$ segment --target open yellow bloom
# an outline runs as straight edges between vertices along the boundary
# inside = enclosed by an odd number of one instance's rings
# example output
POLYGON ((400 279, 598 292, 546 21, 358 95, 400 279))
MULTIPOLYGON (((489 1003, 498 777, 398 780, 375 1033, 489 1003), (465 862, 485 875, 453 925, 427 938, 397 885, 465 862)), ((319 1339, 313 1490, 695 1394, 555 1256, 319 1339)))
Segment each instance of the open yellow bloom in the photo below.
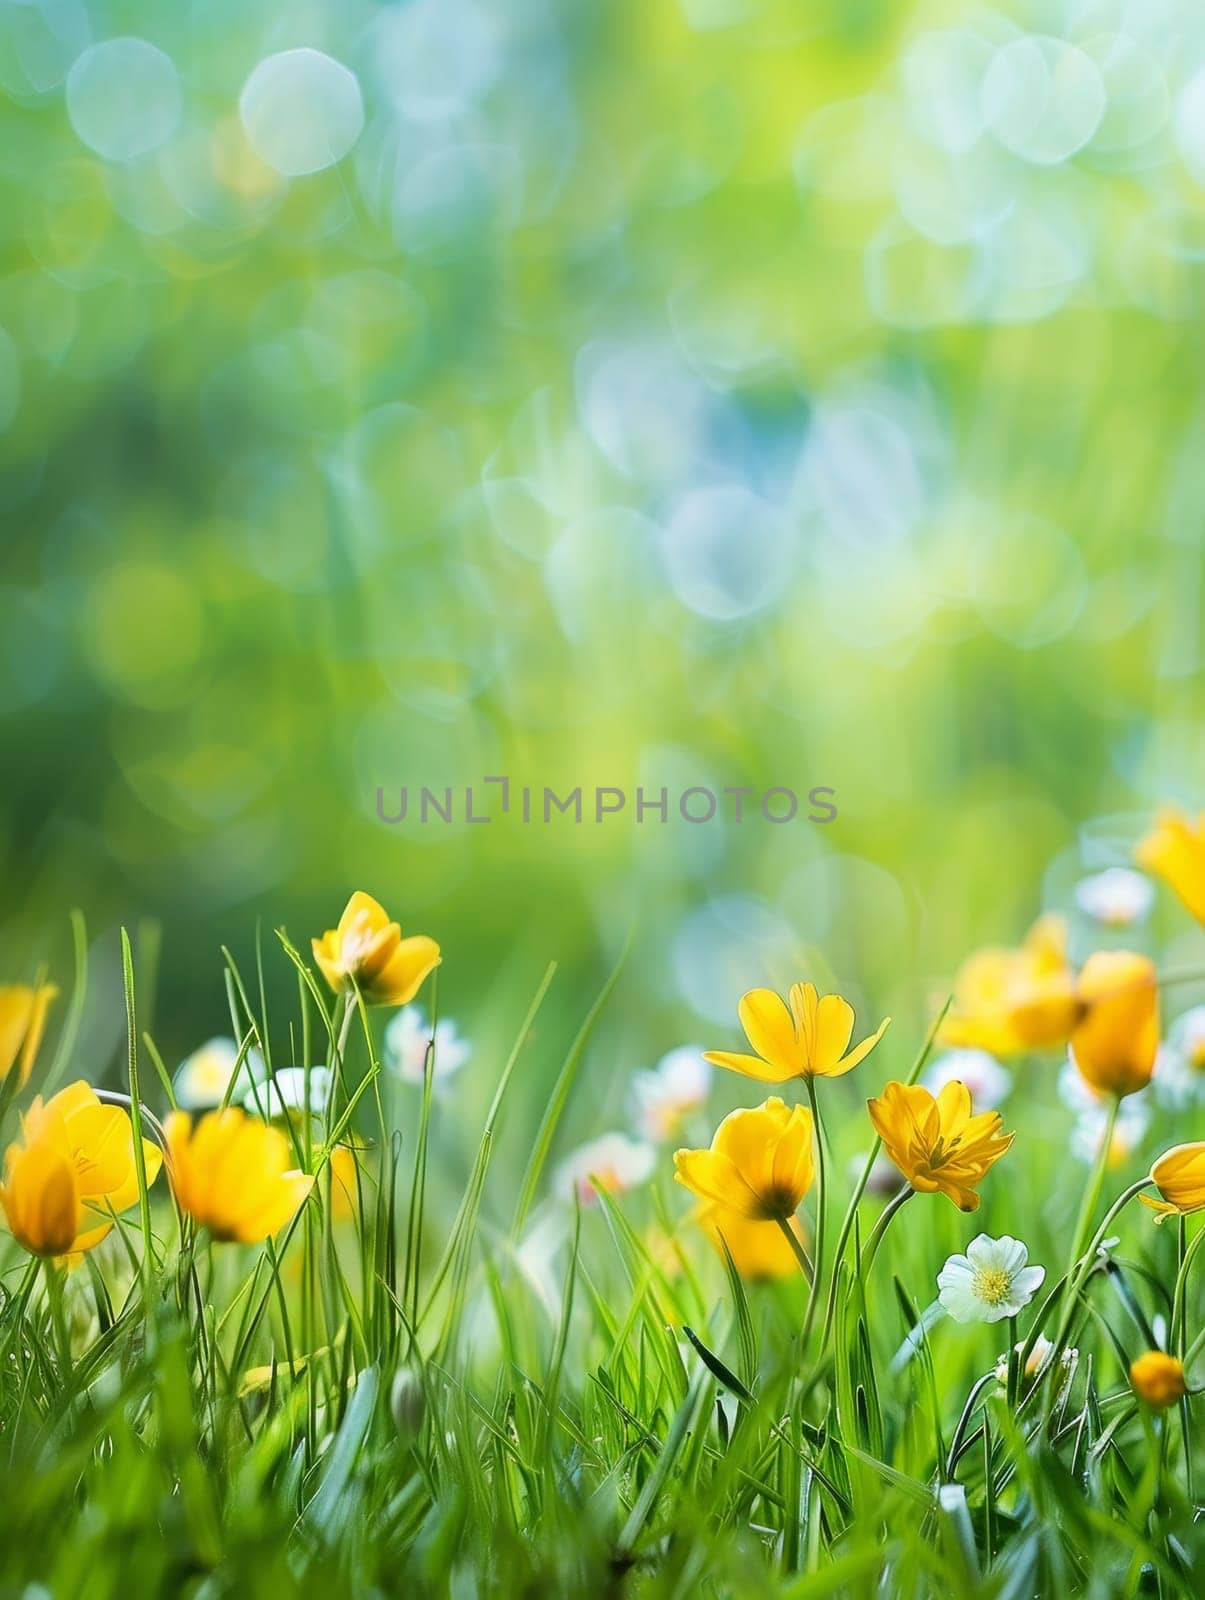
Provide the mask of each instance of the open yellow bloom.
MULTIPOLYGON (((25 1248, 40 1255, 57 1256, 89 1250, 110 1232, 113 1217, 136 1204, 139 1194, 132 1125, 128 1113, 120 1107, 102 1104, 90 1086, 81 1080, 66 1087, 47 1102, 36 1099, 22 1120, 22 1142, 9 1146, 0 1198, 13 1234, 25 1248)), ((143 1152, 148 1185, 156 1178, 163 1158, 156 1144, 144 1139, 143 1152)))
POLYGON ((313 956, 331 988, 337 992, 355 984, 367 1004, 404 1005, 412 999, 429 973, 441 962, 439 945, 425 934, 403 938, 398 924, 390 920, 383 907, 368 894, 358 890, 351 896, 336 928, 312 941, 313 956))
POLYGON ((810 1110, 797 1106, 789 1109, 780 1098, 771 1097, 759 1108, 735 1110, 721 1121, 708 1150, 680 1149, 675 1154, 675 1180, 704 1199, 738 1212, 746 1218, 762 1221, 790 1218, 811 1186, 814 1174, 812 1142, 813 1122, 810 1110))
POLYGON ((1205 1140, 1175 1146, 1163 1153, 1152 1165, 1150 1175, 1162 1197, 1157 1200, 1145 1195, 1138 1196, 1142 1202, 1160 1214, 1154 1219, 1158 1224, 1171 1215, 1187 1215, 1205 1208, 1205 1140))
POLYGON ((942 1025, 937 1039, 944 1045, 982 1049, 1000 1057, 1065 1042, 1079 1014, 1073 972, 1066 955, 1067 930, 1062 918, 1050 914, 1036 921, 1019 948, 990 947, 973 954, 962 966, 955 979, 953 1004, 942 1025))
POLYGON ((59 992, 54 985, 44 984, 35 988, 27 985, 0 985, 0 1082, 8 1077, 14 1066, 18 1067, 20 1087, 24 1087, 29 1080, 43 1036, 48 1008, 59 992))
POLYGON ((232 1106, 204 1115, 194 1129, 189 1114, 175 1111, 165 1121, 169 1175, 179 1206, 218 1241, 256 1243, 274 1234, 291 1219, 310 1192, 314 1177, 290 1167, 291 1146, 281 1130, 232 1106))
POLYGON ((1187 1392, 1183 1368, 1179 1360, 1159 1350, 1149 1350, 1137 1358, 1130 1366, 1131 1384, 1137 1396, 1153 1408, 1162 1409, 1177 1403, 1187 1392))
POLYGON ((1137 846, 1136 859, 1142 867, 1166 881, 1193 916, 1205 924, 1205 813, 1201 813, 1194 823, 1184 812, 1170 808, 1158 812, 1155 829, 1137 846))
POLYGON ((1123 1096, 1138 1092, 1151 1081, 1159 1043, 1157 972, 1151 959, 1128 951, 1102 951, 1091 955, 1081 971, 1077 990, 1083 1012, 1070 1037, 1072 1059, 1086 1082, 1099 1092, 1123 1096))
POLYGON ((994 1163, 1009 1149, 1015 1134, 1002 1134, 1002 1118, 997 1110, 973 1115, 971 1093, 961 1081, 953 1080, 943 1085, 936 1097, 922 1086, 890 1081, 880 1097, 868 1101, 869 1115, 888 1155, 914 1190, 926 1193, 942 1192, 964 1212, 977 1210, 981 1199, 974 1189, 994 1163))
MULTIPOLYGON (((701 1206, 694 1217, 723 1259, 725 1244, 738 1273, 751 1281, 770 1281, 799 1275, 799 1265, 795 1253, 779 1227, 772 1222, 755 1220, 738 1211, 714 1203, 701 1206)), ((798 1218, 791 1217, 788 1224, 803 1244, 802 1228, 798 1218)))
POLYGON ((832 1077, 846 1073, 861 1062, 879 1041, 891 1019, 885 1019, 873 1034, 850 1050, 855 1011, 843 997, 835 994, 820 996, 812 983, 796 984, 791 987, 788 1006, 776 992, 766 989, 751 990, 742 997, 737 1012, 754 1054, 705 1051, 705 1060, 762 1081, 780 1083, 795 1077, 832 1077))

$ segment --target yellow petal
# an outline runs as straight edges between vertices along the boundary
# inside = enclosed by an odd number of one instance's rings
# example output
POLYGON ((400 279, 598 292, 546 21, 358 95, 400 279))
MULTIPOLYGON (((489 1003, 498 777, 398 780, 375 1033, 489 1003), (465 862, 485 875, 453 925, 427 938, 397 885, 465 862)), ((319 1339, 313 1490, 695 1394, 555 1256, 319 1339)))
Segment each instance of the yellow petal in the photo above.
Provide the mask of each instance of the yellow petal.
POLYGON ((713 1064, 731 1070, 760 1081, 771 1083, 781 1083, 797 1075, 794 1067, 786 1072, 757 1056, 717 1051, 704 1052, 704 1059, 713 1064))
POLYGON ((423 934, 401 939, 389 960, 372 984, 371 993, 366 989, 365 998, 373 1003, 400 1006, 412 1000, 427 977, 442 961, 440 947, 434 939, 423 934))
POLYGON ((862 1041, 837 1062, 828 1075, 833 1076, 842 1075, 856 1067, 874 1048, 881 1039, 891 1021, 889 1016, 882 1021, 875 1033, 862 1041))
POLYGON ((770 989, 753 989, 742 996, 738 1009, 739 1019, 754 1052, 773 1068, 780 1081, 801 1071, 804 1063, 790 1012, 780 996, 770 989))

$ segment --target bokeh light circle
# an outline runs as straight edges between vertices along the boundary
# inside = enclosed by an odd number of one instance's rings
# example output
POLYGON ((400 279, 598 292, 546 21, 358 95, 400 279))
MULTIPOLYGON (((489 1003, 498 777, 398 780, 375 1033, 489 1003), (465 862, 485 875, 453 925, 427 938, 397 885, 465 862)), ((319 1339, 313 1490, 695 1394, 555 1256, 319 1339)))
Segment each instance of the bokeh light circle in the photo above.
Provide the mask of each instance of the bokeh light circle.
POLYGON ((735 620, 764 609, 784 592, 791 561, 789 530, 781 513, 772 504, 739 485, 726 485, 690 492, 681 499, 662 534, 662 553, 671 584, 679 600, 699 615, 721 621, 735 620))
POLYGON ((257 65, 245 83, 239 101, 240 113, 250 146, 268 166, 287 177, 302 177, 334 165, 350 151, 364 127, 364 107, 358 79, 348 68, 322 52, 307 47, 286 51, 267 57, 257 65))
POLYGON ((73 129, 83 143, 109 161, 130 161, 159 147, 173 135, 181 120, 182 98, 178 74, 171 58, 146 40, 130 35, 93 44, 78 56, 66 79, 67 110, 73 129))
POLYGON ((1091 140, 1104 114, 1107 98, 1099 69, 1087 54, 1067 42, 1041 34, 1012 40, 996 53, 984 77, 982 106, 985 119, 1000 143, 1021 158, 1036 165, 1053 166, 1067 160, 1091 140))

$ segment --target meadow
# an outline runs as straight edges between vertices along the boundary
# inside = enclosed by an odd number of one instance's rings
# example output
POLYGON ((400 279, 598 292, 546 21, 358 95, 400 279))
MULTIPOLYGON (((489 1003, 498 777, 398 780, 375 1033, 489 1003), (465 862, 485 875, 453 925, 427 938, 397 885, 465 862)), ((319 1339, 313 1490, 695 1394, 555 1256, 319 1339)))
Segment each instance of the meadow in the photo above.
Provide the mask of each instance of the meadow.
POLYGON ((843 1597, 1196 1595, 1201 1584, 1199 1152, 1205 1091, 1205 960, 1199 826, 1205 751, 1201 304, 1205 303, 1205 9, 1191 0, 2 0, 0 7, 0 1417, 0 1596, 297 1595, 843 1597))
MULTIPOLYGON (((1049 912, 1016 948, 983 949, 965 963, 906 1074, 867 1096, 890 1019, 854 1043, 853 1007, 807 982, 746 993, 739 1011, 749 1051, 680 1049, 632 1082, 632 1124, 548 1163, 603 1007, 623 1004, 622 959, 567 1047, 518 1181, 482 1204, 510 1083, 555 1043, 538 1026, 553 967, 533 994, 484 1110, 456 1087, 467 1041, 411 1008, 443 964, 437 940, 403 932, 373 897, 360 892, 305 954, 281 930, 247 974, 228 961, 229 1028, 170 1074, 139 1016, 131 941, 122 933, 129 1082, 99 1093, 75 1073, 75 1035, 87 980, 83 920, 75 919, 79 965, 56 1039, 42 1037, 59 994, 48 978, 3 989, 5 1115, 13 1122, 0 1195, 9 1228, 2 1307, 4 1588, 12 1593, 111 1594, 135 1571, 138 1593, 358 1593, 637 1595, 1192 1595, 1201 1554, 1193 1373, 1205 1349, 1196 1213, 1205 1209, 1205 1144, 1184 1139, 1205 1082, 1205 1007, 1161 1026, 1177 988, 1203 974, 1160 972, 1153 957, 1112 943, 1071 966, 1063 918, 1049 912), (449 1162, 445 1124, 468 1122, 477 1148, 453 1214, 433 1216, 428 1183, 449 1162), (711 1069, 745 1078, 750 1096, 706 1138, 711 1069), (297 981, 293 1012, 268 1015, 262 969, 285 962, 297 981), (1061 1128, 1044 1141, 1038 1084, 1063 1056, 1061 1128)), ((1199 916, 1205 909, 1205 822, 1166 812, 1137 852, 1199 916)), ((1135 920, 1152 880, 1117 866, 1080 889, 1113 931, 1135 920)))

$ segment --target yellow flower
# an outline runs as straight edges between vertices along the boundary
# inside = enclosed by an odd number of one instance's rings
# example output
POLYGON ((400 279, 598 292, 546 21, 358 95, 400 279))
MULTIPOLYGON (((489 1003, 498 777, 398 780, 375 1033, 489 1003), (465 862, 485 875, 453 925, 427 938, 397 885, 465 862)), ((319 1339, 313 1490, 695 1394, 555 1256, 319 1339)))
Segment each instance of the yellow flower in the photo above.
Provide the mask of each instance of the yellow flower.
POLYGON ((1159 1350, 1148 1350, 1130 1365, 1130 1380, 1136 1395, 1150 1406, 1161 1409, 1171 1406, 1184 1397, 1187 1391, 1183 1368, 1180 1361, 1159 1350))
POLYGON ((799 1106, 789 1109, 780 1098, 770 1097, 760 1108, 735 1110, 721 1121, 708 1150, 680 1150, 675 1153, 676 1180, 705 1200, 722 1205, 750 1219, 762 1221, 790 1218, 812 1184, 814 1173, 812 1143, 813 1120, 810 1110, 799 1106))
POLYGON ((0 1082, 8 1077, 15 1063, 18 1067, 20 1087, 24 1087, 29 1080, 43 1036, 48 1007, 59 992, 54 985, 43 984, 35 988, 25 985, 0 986, 0 1082))
MULTIPOLYGON (((40 1255, 57 1256, 89 1250, 110 1232, 113 1216, 133 1207, 139 1196, 132 1127, 128 1113, 120 1107, 102 1104, 91 1087, 81 1080, 66 1087, 45 1103, 37 1097, 22 1120, 22 1142, 8 1147, 0 1199, 14 1235, 25 1248, 40 1255)), ((147 1182, 152 1184, 163 1160, 156 1144, 144 1139, 143 1148, 147 1182)))
POLYGON ((964 963, 955 980, 953 1004, 938 1033, 939 1042, 947 1046, 980 1048, 1000 1057, 1064 1042, 1079 1016, 1073 972, 1066 955, 1066 926, 1062 919, 1053 915, 1040 918, 1032 927, 1019 948, 989 947, 974 954, 964 963))
POLYGON ((1002 1133, 1002 1118, 997 1110, 974 1115, 970 1093, 964 1084, 954 1079, 942 1086, 936 1098, 923 1086, 889 1082, 881 1096, 867 1102, 870 1116, 889 1156, 914 1190, 926 1193, 942 1192, 964 1212, 977 1210, 981 1199, 974 1189, 994 1163, 1007 1151, 1015 1135, 1002 1133))
POLYGON ((1152 1166, 1150 1175, 1162 1197, 1158 1201, 1145 1195, 1138 1196, 1142 1202, 1160 1214, 1154 1220, 1158 1223, 1171 1215, 1187 1215, 1205 1208, 1205 1140, 1175 1146, 1158 1157, 1152 1166))
MULTIPOLYGON (((799 1275, 799 1265, 795 1254, 779 1227, 772 1222, 755 1220, 740 1212, 715 1203, 701 1206, 694 1217, 723 1259, 725 1244, 739 1274, 753 1281, 770 1281, 799 1275)), ((788 1223, 802 1244, 804 1239, 799 1218, 792 1217, 788 1223)))
POLYGON ((707 1061, 765 1082, 781 1083, 795 1077, 831 1077, 845 1074, 865 1058, 881 1038, 891 1019, 885 1019, 875 1033, 850 1050, 849 1046, 854 1022, 854 1010, 844 998, 835 994, 819 996, 814 985, 797 983, 790 988, 789 1007, 776 992, 766 989, 751 990, 742 997, 738 1010, 740 1021, 755 1054, 704 1052, 707 1061))
POLYGON ((279 1128, 247 1115, 239 1108, 230 1107, 203 1115, 194 1131, 189 1114, 173 1111, 165 1121, 169 1175, 180 1207, 218 1241, 256 1243, 274 1234, 292 1218, 313 1187, 313 1177, 290 1167, 291 1146, 279 1128))
POLYGON ((1085 1082, 1101 1093, 1123 1096, 1138 1092, 1151 1081, 1159 1042, 1157 978, 1154 964, 1147 957, 1124 951, 1101 951, 1090 956, 1079 975, 1078 994, 1084 1010, 1070 1037, 1072 1058, 1085 1082))
POLYGON ((1137 846, 1136 859, 1141 866, 1167 882, 1193 916, 1205 924, 1205 812, 1198 816, 1195 823, 1182 811, 1169 808, 1159 812, 1154 830, 1137 846))
POLYGON ((412 999, 429 973, 441 963, 439 944, 423 934, 403 939, 398 923, 391 922, 382 906, 368 894, 357 891, 349 900, 336 928, 312 941, 313 956, 331 988, 338 992, 355 984, 367 1004, 404 1005, 412 999))

